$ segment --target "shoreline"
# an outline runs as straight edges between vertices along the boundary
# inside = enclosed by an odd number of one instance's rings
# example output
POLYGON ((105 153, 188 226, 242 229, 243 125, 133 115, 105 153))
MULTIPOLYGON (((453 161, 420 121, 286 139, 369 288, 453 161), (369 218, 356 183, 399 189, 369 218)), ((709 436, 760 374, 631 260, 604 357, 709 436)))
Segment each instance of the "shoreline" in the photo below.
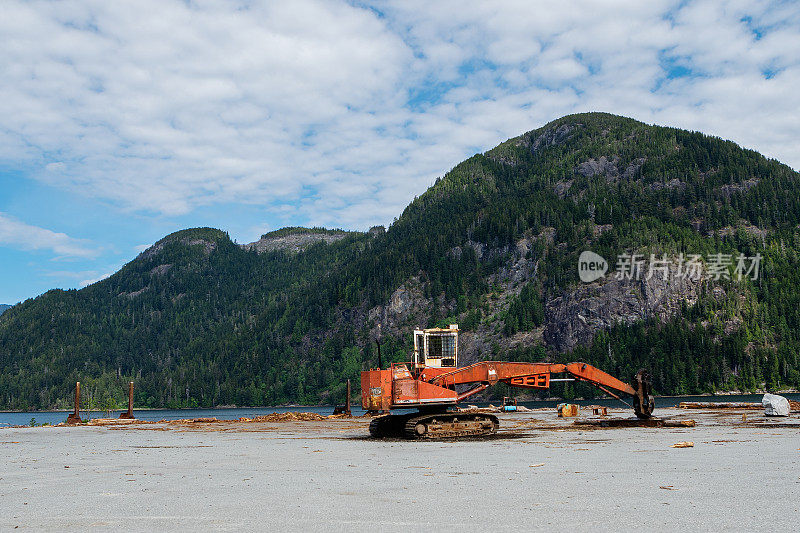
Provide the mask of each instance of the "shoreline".
MULTIPOLYGON (((313 409, 334 408, 342 404, 318 404, 314 405, 292 404, 287 404, 260 406, 246 406, 226 405, 211 407, 183 407, 179 408, 159 407, 134 407, 134 411, 193 411, 216 410, 253 409, 268 409, 272 408, 285 409, 293 408, 304 409, 313 409)), ((718 396, 726 397, 733 396, 755 396, 769 393, 778 395, 791 394, 800 394, 800 390, 789 389, 776 391, 759 390, 755 392, 728 391, 711 393, 676 395, 662 395, 654 396, 655 400, 678 398, 702 398, 718 396)), ((587 402, 599 400, 604 401, 613 399, 608 397, 590 399, 579 397, 569 400, 557 397, 549 397, 545 399, 522 400, 518 398, 518 401, 526 403, 565 402, 571 402, 576 401, 587 402)), ((0 410, 0 414, 41 413, 71 413, 73 409, 64 409, 18 410, 0 410)), ((112 413, 125 412, 126 408, 122 407, 111 410, 112 413)), ((497 399, 474 402, 472 403, 489 403, 502 400, 497 399)), ((92 408, 91 413, 101 413, 106 411, 92 408)), ((353 403, 354 408, 359 408, 358 403, 353 403)), ((81 408, 81 412, 88 411, 81 408)))
MULTIPOLYGON (((215 407, 186 407, 180 408, 158 407, 134 407, 134 411, 184 411, 211 410, 256 409, 285 408, 300 408, 305 409, 328 408, 335 408, 337 405, 302 405, 289 404, 285 405, 263 406, 232 406, 228 405, 215 407)), ((41 413, 71 413, 74 409, 54 409, 32 410, 0 410, 0 414, 41 413)), ((125 412, 128 408, 116 408, 109 411, 113 413, 118 412, 125 412)), ((98 409, 93 409, 88 411, 94 413, 102 413, 106 411, 98 409)), ((79 412, 87 412, 84 408, 79 412)))

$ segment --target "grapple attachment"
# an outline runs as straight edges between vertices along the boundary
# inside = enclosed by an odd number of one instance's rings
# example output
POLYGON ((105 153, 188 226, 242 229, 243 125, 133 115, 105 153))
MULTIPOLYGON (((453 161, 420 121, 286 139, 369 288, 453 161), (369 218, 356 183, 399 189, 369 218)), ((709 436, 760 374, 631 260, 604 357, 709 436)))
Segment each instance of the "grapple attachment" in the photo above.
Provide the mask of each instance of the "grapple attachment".
POLYGON ((632 385, 635 391, 634 399, 634 411, 637 417, 644 419, 651 418, 654 408, 654 398, 652 395, 652 383, 649 371, 642 369, 635 374, 632 385))

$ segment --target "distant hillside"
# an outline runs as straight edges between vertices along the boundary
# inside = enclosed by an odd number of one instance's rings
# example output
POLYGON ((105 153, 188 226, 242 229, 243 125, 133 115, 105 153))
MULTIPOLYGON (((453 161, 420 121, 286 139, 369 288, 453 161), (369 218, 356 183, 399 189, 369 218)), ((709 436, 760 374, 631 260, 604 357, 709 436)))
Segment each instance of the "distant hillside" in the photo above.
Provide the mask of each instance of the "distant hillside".
MULTIPOLYGON (((165 237, 109 278, 78 291, 53 290, 0 317, 0 409, 67 405, 74 381, 81 381, 91 395, 114 394, 122 401, 123 382, 135 379, 138 406, 261 405, 289 402, 330 403, 341 401, 345 381, 376 360, 374 339, 382 337, 384 361, 407 359, 413 327, 457 323, 462 327, 462 363, 485 359, 585 360, 624 378, 642 366, 652 369, 657 393, 668 394, 800 387, 800 175, 788 167, 722 139, 601 113, 566 116, 463 161, 413 201, 388 229, 376 228, 366 233, 292 227, 267 234, 255 243, 238 247, 223 231, 207 228, 185 230, 165 237), (654 276, 631 279, 613 275, 620 255, 646 259, 670 257, 667 280, 654 276), (686 266, 674 258, 700 255, 707 269, 716 253, 733 262, 719 279, 696 280, 676 275, 686 266), (608 275, 587 284, 578 279, 578 256, 588 249, 608 260, 608 275), (759 279, 731 277, 738 256, 761 257, 759 279)), ((566 397, 592 392, 567 384, 552 390, 566 397)))
POLYGON ((6 304, 0 304, 0 315, 8 309, 12 307, 12 305, 6 304))

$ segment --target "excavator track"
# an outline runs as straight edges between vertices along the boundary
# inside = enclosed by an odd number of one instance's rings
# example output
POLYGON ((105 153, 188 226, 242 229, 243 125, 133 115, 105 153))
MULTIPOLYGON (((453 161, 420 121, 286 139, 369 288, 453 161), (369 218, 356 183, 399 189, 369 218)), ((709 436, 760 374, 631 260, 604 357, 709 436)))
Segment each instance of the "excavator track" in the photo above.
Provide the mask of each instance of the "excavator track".
POLYGON ((407 439, 434 439, 487 436, 496 433, 499 426, 498 418, 490 414, 472 413, 437 413, 413 417, 406 420, 403 436, 407 439))
POLYGON ((405 425, 406 421, 417 413, 397 415, 388 414, 375 417, 371 420, 369 428, 370 435, 374 438, 403 438, 405 425))

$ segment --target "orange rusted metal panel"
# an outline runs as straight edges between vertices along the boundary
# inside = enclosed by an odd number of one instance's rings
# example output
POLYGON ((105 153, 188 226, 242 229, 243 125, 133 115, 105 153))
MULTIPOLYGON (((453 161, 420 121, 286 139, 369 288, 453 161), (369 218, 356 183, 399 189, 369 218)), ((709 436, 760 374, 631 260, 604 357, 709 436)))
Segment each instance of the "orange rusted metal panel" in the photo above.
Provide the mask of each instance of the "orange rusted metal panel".
POLYGON ((419 398, 418 381, 411 378, 405 379, 394 379, 392 385, 392 403, 396 405, 418 403, 419 398))
POLYGON ((409 370, 407 365, 404 363, 393 363, 391 366, 392 376, 392 380, 411 379, 412 376, 409 370))
POLYGON ((458 396, 455 390, 447 388, 434 384, 420 381, 418 385, 420 403, 425 403, 428 399, 432 400, 450 402, 455 402, 458 396))
POLYGON ((391 404, 391 395, 392 385, 391 370, 387 369, 385 370, 370 370, 361 372, 361 388, 362 406, 365 410, 372 411, 385 411, 389 409, 391 404))
POLYGON ((413 407, 432 403, 436 404, 441 403, 456 403, 458 399, 457 391, 419 380, 411 379, 401 379, 393 381, 393 388, 392 401, 393 407, 413 407))

